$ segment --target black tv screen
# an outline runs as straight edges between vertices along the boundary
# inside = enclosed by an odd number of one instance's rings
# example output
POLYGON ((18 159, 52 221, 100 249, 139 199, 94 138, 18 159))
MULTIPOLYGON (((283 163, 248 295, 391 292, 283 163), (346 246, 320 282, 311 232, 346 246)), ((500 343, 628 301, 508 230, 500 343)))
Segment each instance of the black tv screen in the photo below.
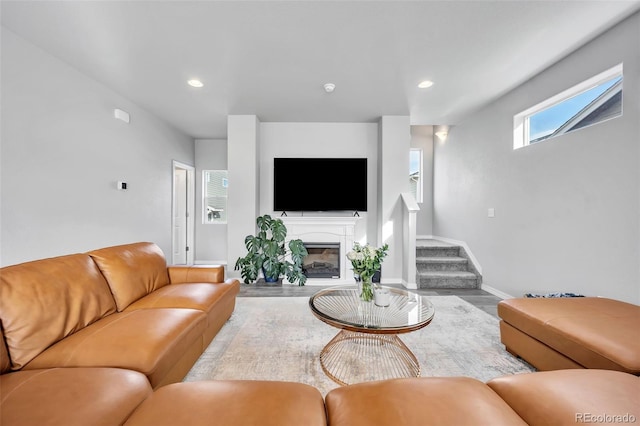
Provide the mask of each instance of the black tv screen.
POLYGON ((274 158, 274 211, 367 211, 367 158, 274 158))

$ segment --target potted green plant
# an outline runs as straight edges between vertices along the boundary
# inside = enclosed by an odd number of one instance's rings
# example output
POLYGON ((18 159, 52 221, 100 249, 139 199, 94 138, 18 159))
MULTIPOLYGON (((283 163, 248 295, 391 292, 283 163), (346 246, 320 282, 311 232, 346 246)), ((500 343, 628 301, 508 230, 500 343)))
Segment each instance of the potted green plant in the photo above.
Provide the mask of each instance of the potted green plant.
POLYGON ((287 230, 282 220, 273 218, 269 215, 263 215, 255 219, 258 231, 256 235, 248 235, 245 239, 245 244, 248 253, 243 257, 238 258, 235 265, 235 270, 240 270, 245 284, 255 281, 262 270, 266 282, 277 282, 283 275, 292 283, 297 282, 302 287, 307 279, 302 270, 302 263, 304 258, 308 253, 302 241, 298 239, 292 240, 285 244, 287 230), (287 260, 287 254, 290 254, 291 261, 287 260))

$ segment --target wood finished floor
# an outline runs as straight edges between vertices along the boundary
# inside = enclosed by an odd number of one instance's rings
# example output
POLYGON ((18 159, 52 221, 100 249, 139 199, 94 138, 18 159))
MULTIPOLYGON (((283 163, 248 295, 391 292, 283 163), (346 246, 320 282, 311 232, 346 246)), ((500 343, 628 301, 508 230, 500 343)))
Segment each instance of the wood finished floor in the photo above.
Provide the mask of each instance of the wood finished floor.
MULTIPOLYGON (((481 289, 417 289, 411 291, 424 296, 439 296, 452 295, 457 296, 478 308, 496 317, 497 317, 497 303, 502 299, 481 289)), ((273 286, 259 286, 241 283, 239 297, 309 297, 326 287, 320 286, 297 286, 291 285, 273 286)), ((398 285, 393 287, 404 288, 398 285)))

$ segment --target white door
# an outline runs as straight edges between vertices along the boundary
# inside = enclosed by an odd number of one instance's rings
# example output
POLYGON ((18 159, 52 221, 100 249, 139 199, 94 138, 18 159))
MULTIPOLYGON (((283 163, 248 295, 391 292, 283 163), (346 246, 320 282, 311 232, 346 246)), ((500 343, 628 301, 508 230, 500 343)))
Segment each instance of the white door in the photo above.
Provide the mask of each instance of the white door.
POLYGON ((173 242, 173 264, 186 264, 187 262, 187 199, 187 171, 183 169, 176 169, 174 172, 174 199, 173 242))
POLYGON ((195 205, 194 192, 195 192, 194 167, 174 161, 173 166, 172 211, 172 227, 171 231, 172 239, 172 264, 192 265, 194 262, 194 228, 195 226, 193 213, 195 205))

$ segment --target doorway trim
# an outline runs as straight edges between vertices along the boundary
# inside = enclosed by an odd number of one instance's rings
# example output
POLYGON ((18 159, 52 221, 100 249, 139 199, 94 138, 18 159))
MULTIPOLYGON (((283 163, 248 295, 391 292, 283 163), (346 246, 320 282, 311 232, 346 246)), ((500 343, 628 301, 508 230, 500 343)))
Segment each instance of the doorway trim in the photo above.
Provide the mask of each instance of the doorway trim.
POLYGON ((172 205, 171 212, 171 228, 172 250, 171 256, 172 264, 176 264, 176 258, 175 253, 179 250, 186 250, 186 265, 194 265, 195 247, 195 167, 175 160, 172 160, 172 192, 171 201, 172 205), (186 212, 187 216, 186 247, 176 247, 177 243, 174 230, 176 225, 175 220, 177 210, 180 206, 176 204, 176 192, 175 183, 177 171, 186 171, 187 181, 187 189, 186 212))

